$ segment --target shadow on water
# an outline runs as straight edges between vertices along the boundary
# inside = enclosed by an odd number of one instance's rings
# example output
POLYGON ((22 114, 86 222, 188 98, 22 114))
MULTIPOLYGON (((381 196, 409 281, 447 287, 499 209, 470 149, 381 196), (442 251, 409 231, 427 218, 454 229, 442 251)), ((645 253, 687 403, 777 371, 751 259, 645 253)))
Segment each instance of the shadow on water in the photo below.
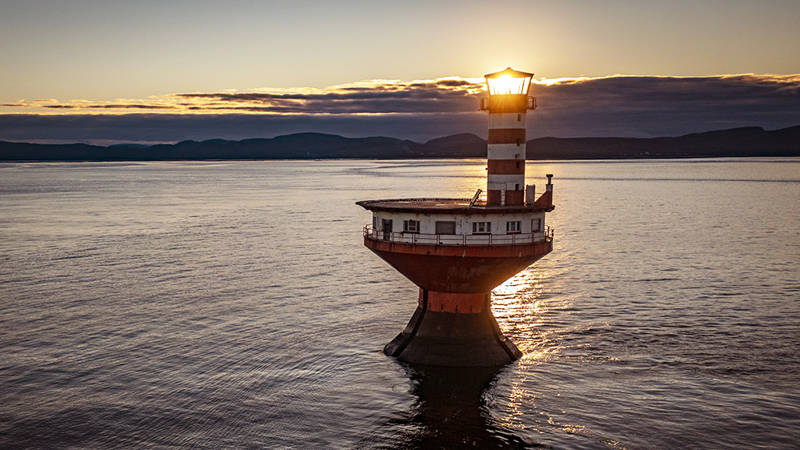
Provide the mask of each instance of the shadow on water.
POLYGON ((403 364, 413 384, 411 392, 418 397, 407 423, 413 426, 392 445, 402 448, 459 448, 464 447, 487 448, 503 447, 520 448, 541 447, 540 445, 527 443, 507 430, 500 428, 494 424, 484 400, 485 390, 490 387, 501 368, 460 368, 423 366, 403 364))

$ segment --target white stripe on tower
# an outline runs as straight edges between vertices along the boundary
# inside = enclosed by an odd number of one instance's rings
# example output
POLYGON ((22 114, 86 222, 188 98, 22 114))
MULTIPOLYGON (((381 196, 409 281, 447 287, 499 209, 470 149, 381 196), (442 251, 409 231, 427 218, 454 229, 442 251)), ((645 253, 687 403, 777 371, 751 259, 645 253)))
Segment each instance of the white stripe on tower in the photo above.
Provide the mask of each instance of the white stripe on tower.
POLYGON ((492 144, 488 146, 488 159, 493 159, 497 160, 506 159, 521 159, 523 155, 520 150, 520 147, 515 144, 492 144))

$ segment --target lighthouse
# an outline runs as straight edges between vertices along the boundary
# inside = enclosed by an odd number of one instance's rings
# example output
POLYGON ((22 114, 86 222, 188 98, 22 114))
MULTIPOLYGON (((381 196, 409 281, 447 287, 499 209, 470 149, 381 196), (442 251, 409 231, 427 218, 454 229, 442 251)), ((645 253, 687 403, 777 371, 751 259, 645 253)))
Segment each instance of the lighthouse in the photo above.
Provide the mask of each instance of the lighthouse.
POLYGON ((521 353, 514 343, 504 336, 491 311, 491 290, 552 251, 553 232, 545 223, 546 213, 554 210, 552 176, 548 174, 544 193, 536 199, 535 185, 525 185, 526 135, 526 112, 536 108, 535 98, 529 94, 533 74, 509 69, 485 75, 488 96, 481 100, 481 109, 489 112, 488 130, 486 196, 482 200, 480 188, 472 198, 404 198, 360 201, 356 203, 372 213, 372 222, 363 227, 364 245, 419 287, 417 307, 409 323, 384 349, 385 354, 413 364, 460 367, 499 366, 519 358, 521 353))

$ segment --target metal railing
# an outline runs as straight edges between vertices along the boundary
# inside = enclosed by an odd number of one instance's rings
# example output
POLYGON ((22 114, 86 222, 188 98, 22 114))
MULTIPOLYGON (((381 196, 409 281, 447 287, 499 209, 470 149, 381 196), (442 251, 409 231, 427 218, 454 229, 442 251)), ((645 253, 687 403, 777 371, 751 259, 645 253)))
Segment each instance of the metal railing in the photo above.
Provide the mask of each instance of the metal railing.
POLYGON ((537 243, 551 242, 554 237, 554 229, 548 226, 542 232, 524 233, 500 234, 431 234, 411 232, 394 232, 375 229, 370 225, 364 225, 363 230, 363 236, 368 239, 391 242, 414 244, 463 246, 484 246, 507 245, 529 245, 537 243))

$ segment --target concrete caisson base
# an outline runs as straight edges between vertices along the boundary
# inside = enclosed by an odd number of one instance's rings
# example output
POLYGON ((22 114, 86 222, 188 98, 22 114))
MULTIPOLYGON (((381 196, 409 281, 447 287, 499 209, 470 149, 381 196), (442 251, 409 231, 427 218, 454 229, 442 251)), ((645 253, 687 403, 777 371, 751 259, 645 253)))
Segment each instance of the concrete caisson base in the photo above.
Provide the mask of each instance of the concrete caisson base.
POLYGON ((504 365, 519 358, 522 354, 515 344, 503 335, 489 307, 490 294, 485 294, 485 304, 479 313, 460 313, 435 311, 428 308, 426 292, 406 328, 384 347, 384 353, 409 363, 436 366, 463 367, 491 367, 504 365))

